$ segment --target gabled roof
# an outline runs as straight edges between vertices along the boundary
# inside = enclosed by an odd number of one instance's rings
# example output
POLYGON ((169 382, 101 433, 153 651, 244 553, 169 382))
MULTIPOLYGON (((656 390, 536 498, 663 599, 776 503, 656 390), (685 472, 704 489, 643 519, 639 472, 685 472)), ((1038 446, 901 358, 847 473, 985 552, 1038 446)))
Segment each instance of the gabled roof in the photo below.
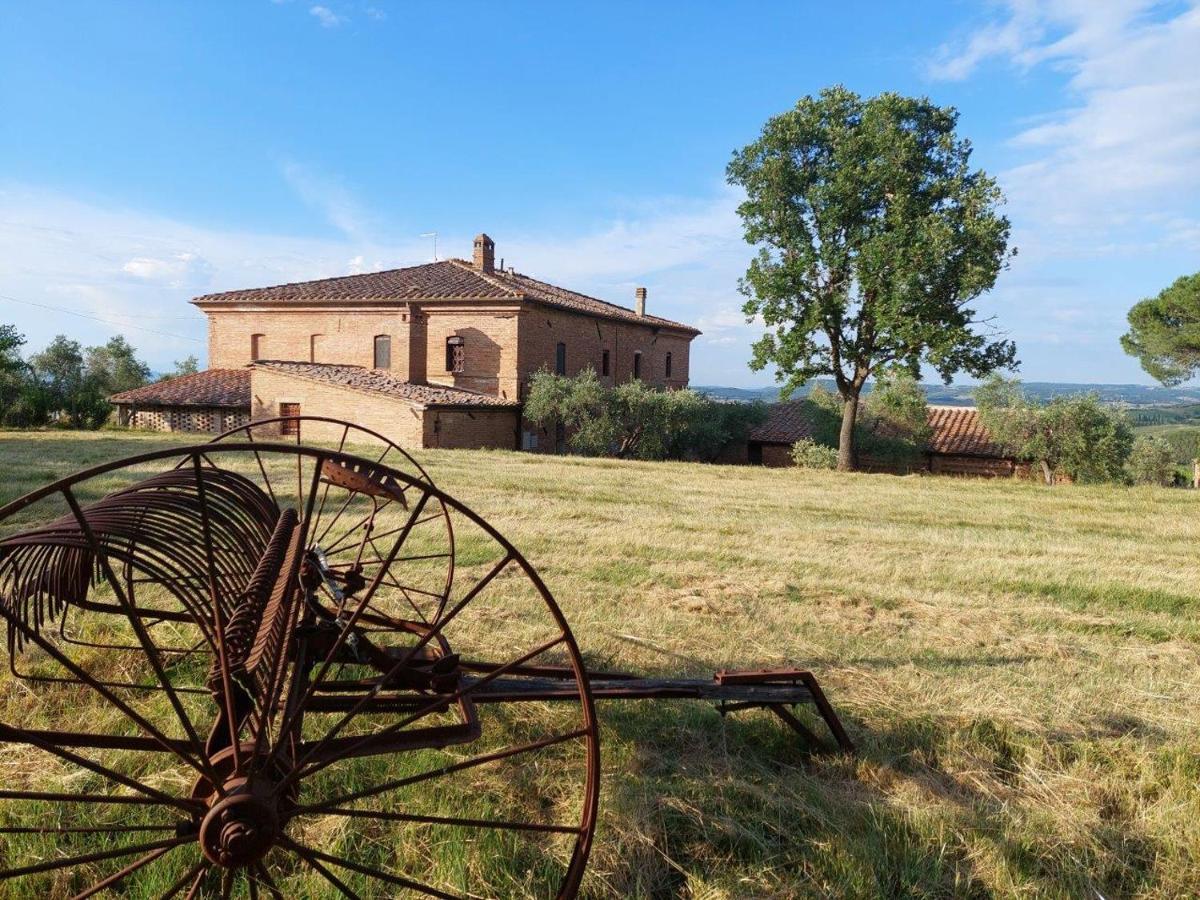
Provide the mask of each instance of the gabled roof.
POLYGON ((654 327, 670 328, 692 334, 700 334, 697 329, 665 318, 649 315, 640 316, 636 311, 550 284, 510 270, 485 273, 463 260, 454 259, 392 270, 205 295, 194 298, 192 302, 198 305, 235 305, 249 303, 289 303, 355 301, 509 300, 532 302, 598 317, 654 327))
POLYGON ((251 374, 248 368, 236 369, 211 369, 193 374, 169 379, 112 395, 108 399, 114 403, 153 406, 176 406, 221 407, 249 409, 251 396, 251 374))
MULTIPOLYGON (((947 455, 962 455, 993 458, 1011 458, 1011 454, 995 442, 979 417, 977 409, 973 407, 929 406, 926 420, 932 432, 925 448, 928 452, 947 455)), ((805 399, 772 404, 768 409, 768 418, 764 423, 750 430, 748 438, 752 442, 790 444, 802 439, 812 439, 822 410, 805 399)))
POLYGON ((425 406, 445 406, 515 408, 518 404, 514 401, 458 388, 412 383, 399 378, 386 370, 368 369, 360 366, 267 360, 254 362, 254 367, 287 375, 407 401, 425 406))

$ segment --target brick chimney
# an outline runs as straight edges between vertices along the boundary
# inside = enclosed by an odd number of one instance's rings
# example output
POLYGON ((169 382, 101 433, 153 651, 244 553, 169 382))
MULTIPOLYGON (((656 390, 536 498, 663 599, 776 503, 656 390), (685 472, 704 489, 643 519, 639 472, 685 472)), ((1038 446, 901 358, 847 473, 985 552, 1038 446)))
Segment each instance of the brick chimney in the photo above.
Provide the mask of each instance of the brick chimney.
POLYGON ((645 316, 645 309, 647 294, 647 289, 644 287, 638 287, 636 290, 636 313, 640 316, 645 316))
POLYGON ((476 269, 485 273, 494 273, 495 245, 492 239, 484 233, 480 233, 474 240, 473 264, 476 269))

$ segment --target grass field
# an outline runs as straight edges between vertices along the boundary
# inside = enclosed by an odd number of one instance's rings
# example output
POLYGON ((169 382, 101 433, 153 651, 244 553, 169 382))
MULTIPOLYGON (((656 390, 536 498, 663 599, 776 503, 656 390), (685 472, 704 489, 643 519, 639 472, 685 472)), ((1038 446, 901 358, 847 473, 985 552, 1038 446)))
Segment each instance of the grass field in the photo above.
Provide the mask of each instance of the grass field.
MULTIPOLYGON (((861 750, 857 757, 806 758, 767 715, 722 719, 709 709, 658 702, 602 706, 603 777, 600 824, 583 893, 587 897, 1176 897, 1200 894, 1200 626, 1195 557, 1200 534, 1199 493, 1181 490, 1084 487, 1046 489, 1033 484, 540 457, 517 453, 423 451, 419 457, 439 486, 485 516, 522 550, 553 590, 591 666, 707 676, 720 667, 799 665, 813 669, 861 750)), ((150 435, 0 433, 0 503, 87 464, 179 441, 150 435)), ((2 679, 6 706, 18 696, 2 679)))

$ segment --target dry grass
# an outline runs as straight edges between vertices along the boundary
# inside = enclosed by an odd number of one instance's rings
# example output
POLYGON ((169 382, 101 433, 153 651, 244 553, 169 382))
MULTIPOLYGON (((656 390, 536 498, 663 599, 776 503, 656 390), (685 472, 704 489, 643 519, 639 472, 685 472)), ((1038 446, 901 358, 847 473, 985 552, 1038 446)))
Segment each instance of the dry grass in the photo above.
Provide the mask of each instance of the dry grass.
MULTIPOLYGON (((591 666, 703 675, 723 666, 798 664, 814 669, 862 750, 857 759, 807 760, 765 715, 722 721, 708 709, 656 703, 605 706, 603 813, 584 894, 597 897, 1037 896, 1172 897, 1200 894, 1200 733, 1197 600, 1193 558, 1200 531, 1193 492, 1118 488, 1046 488, 1025 484, 551 458, 500 452, 425 452, 419 456, 440 486, 492 521, 536 565, 562 606, 591 666)), ((81 466, 172 440, 109 434, 0 434, 0 499, 6 500, 81 466)), ((9 685, 6 703, 22 703, 19 690, 9 685)))

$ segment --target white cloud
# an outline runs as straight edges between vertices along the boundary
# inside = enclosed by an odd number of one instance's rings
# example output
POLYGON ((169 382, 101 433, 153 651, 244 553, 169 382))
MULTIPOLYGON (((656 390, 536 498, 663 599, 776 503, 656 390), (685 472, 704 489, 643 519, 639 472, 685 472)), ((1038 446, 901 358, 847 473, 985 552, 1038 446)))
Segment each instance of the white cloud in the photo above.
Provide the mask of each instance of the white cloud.
POLYGON ((326 6, 320 5, 312 5, 309 10, 310 15, 318 19, 322 27, 329 28, 337 27, 347 21, 346 17, 338 14, 326 6))
MULTIPOLYGON (((0 190, 0 293, 25 301, 63 307, 118 323, 106 325, 0 299, 0 322, 15 322, 36 350, 61 331, 88 343, 99 343, 115 332, 124 332, 158 370, 190 352, 203 356, 207 325, 187 301, 201 293, 371 271, 428 262, 430 241, 415 234, 401 239, 385 238, 348 192, 333 179, 312 179, 306 169, 292 168, 292 182, 310 188, 309 201, 326 216, 341 222, 340 235, 326 239, 205 227, 149 213, 86 203, 54 193, 13 186, 0 190), (148 334, 134 326, 191 337, 191 341, 148 334), (312 184, 338 188, 323 193, 312 184)), ((649 287, 649 312, 697 325, 713 343, 693 358, 692 373, 698 383, 755 384, 765 379, 748 371, 749 344, 759 330, 744 323, 736 283, 752 252, 741 240, 734 193, 723 188, 706 202, 650 201, 580 234, 496 233, 497 254, 521 271, 631 307, 636 285, 649 287)), ((442 256, 469 256, 472 234, 443 231, 438 240, 442 256)))
POLYGON ((295 161, 289 160, 282 163, 281 171, 286 181, 306 204, 322 213, 327 221, 349 238, 356 240, 364 239, 371 229, 370 219, 348 189, 339 180, 317 172, 310 167, 295 161))

